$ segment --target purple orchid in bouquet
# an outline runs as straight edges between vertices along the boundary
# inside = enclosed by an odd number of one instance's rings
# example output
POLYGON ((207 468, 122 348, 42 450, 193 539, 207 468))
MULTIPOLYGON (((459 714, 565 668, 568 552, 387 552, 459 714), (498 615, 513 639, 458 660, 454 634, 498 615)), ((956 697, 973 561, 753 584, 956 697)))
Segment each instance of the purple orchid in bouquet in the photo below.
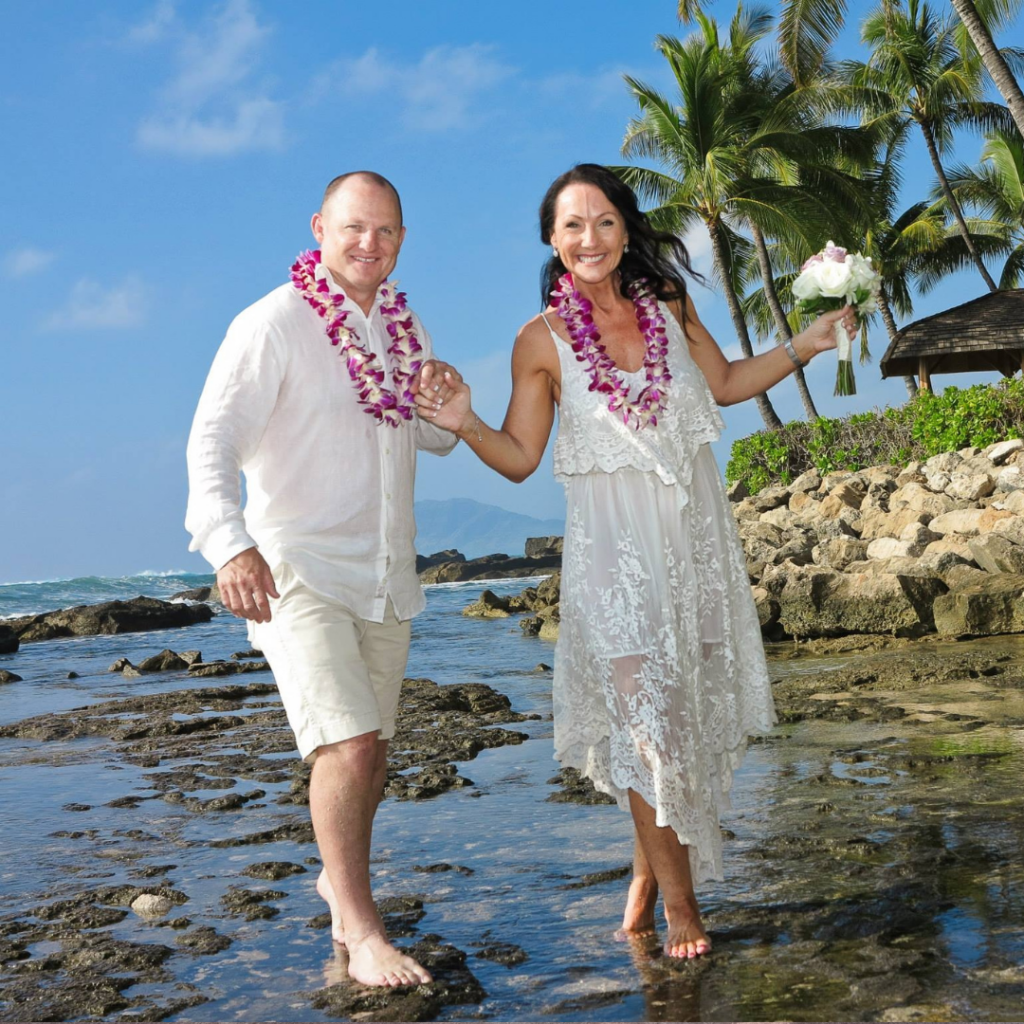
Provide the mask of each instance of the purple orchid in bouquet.
MULTIPOLYGON (((876 311, 882 278, 871 264, 871 258, 857 253, 850 253, 830 240, 824 249, 806 260, 792 286, 792 292, 800 312, 814 316, 851 305, 860 318, 876 311)), ((852 357, 852 338, 840 319, 833 327, 837 343, 838 362, 835 393, 838 397, 856 394, 852 357)))

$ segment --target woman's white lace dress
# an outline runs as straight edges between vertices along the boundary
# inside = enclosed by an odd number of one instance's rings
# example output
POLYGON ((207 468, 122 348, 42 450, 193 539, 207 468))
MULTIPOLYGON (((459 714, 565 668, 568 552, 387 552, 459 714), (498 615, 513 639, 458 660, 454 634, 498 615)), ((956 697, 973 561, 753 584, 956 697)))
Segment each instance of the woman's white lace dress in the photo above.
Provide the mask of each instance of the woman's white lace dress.
MULTIPOLYGON (((761 635, 739 538, 710 445, 724 426, 705 379, 688 352, 689 343, 671 312, 662 304, 669 331, 670 392, 657 426, 635 431, 607 409, 607 397, 589 389, 590 377, 567 343, 553 333, 562 376, 558 435, 554 449, 554 473, 567 489, 567 517, 561 589, 561 622, 554 669, 555 756, 564 766, 575 767, 628 810, 628 789, 634 789, 656 812, 658 826, 671 826, 689 849, 694 880, 723 877, 719 811, 727 806, 733 772, 742 759, 749 735, 768 731, 776 720, 761 635)), ((623 375, 637 393, 644 382, 643 371, 623 375)))

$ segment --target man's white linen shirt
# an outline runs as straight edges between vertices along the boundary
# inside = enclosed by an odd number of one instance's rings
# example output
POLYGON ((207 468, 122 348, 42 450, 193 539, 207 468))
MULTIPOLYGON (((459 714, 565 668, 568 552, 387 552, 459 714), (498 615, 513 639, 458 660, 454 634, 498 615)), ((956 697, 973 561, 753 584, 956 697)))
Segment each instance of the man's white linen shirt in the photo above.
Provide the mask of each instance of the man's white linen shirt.
MULTIPOLYGON (((417 448, 447 455, 458 439, 415 416, 394 429, 366 413, 339 349, 331 344, 323 321, 292 284, 285 284, 244 310, 230 325, 204 387, 188 442, 189 499, 185 526, 193 537, 190 550, 199 550, 216 570, 246 549, 257 545, 272 569, 286 561, 306 587, 341 602, 365 620, 383 622, 389 596, 400 621, 413 617, 425 604, 415 567, 413 496, 417 448), (243 514, 239 472, 245 472, 247 499, 243 514)), ((377 298, 368 317, 347 295, 343 305, 363 347, 390 369, 389 339, 377 298)), ((431 339, 413 313, 424 359, 431 357, 431 339)), ((340 290, 322 263, 316 268, 334 293, 340 290)), ((389 369, 384 384, 393 386, 389 369)))

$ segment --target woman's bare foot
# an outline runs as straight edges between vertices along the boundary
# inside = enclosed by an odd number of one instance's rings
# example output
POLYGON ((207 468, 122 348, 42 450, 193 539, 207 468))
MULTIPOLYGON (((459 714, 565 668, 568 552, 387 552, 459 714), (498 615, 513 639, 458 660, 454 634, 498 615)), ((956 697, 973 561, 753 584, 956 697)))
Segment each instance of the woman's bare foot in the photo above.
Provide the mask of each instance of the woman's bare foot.
POLYGON ((352 979, 364 985, 383 987, 393 987, 431 983, 431 975, 412 958, 402 953, 389 943, 385 935, 374 933, 358 940, 349 935, 347 945, 349 957, 348 971, 352 979))
POLYGON ((316 888, 318 893, 327 903, 330 909, 332 920, 332 938, 334 942, 344 947, 346 944, 344 926, 325 867, 317 879, 316 888))
POLYGON ((665 911, 668 934, 663 950, 666 956, 683 959, 689 959, 711 952, 711 942, 703 927, 699 910, 694 898, 674 908, 666 904, 665 911))
POLYGON ((653 876, 636 876, 631 880, 622 926, 616 936, 624 939, 634 935, 644 935, 653 933, 655 929, 655 908, 658 896, 658 886, 653 876))

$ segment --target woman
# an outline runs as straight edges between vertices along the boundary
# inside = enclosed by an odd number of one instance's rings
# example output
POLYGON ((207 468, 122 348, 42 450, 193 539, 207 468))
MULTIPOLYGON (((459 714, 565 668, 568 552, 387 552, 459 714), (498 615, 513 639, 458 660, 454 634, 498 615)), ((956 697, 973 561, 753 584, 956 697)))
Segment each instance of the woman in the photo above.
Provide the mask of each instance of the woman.
POLYGON ((631 810, 635 826, 634 870, 622 927, 627 935, 651 931, 660 889, 667 923, 666 955, 690 958, 710 950, 694 892, 694 882, 723 876, 718 817, 750 734, 768 732, 775 718, 761 637, 740 543, 709 445, 723 429, 717 405, 741 402, 769 388, 819 352, 834 347, 833 321, 854 321, 850 308, 822 316, 791 342, 751 359, 728 362, 697 316, 683 280, 691 265, 683 243, 650 227, 631 190, 605 167, 582 163, 556 179, 545 196, 540 209, 541 238, 554 249, 541 277, 546 310, 519 330, 512 356, 513 392, 502 429, 492 429, 472 410, 470 389, 453 374, 453 394, 443 403, 425 386, 418 397, 419 414, 459 434, 486 464, 517 483, 529 476, 540 462, 559 406, 554 465, 567 496, 559 636, 554 669, 555 756, 631 810))

